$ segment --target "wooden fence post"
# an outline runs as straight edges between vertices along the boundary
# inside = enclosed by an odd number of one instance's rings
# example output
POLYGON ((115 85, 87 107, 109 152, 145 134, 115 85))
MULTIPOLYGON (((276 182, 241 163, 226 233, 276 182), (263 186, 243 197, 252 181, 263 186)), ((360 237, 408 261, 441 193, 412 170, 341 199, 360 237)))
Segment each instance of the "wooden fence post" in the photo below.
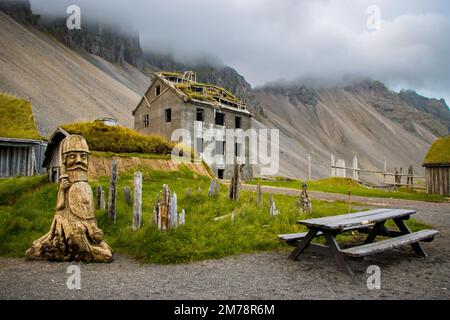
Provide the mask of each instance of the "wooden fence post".
POLYGON ((159 211, 161 223, 161 230, 168 230, 170 226, 169 225, 169 212, 170 194, 170 190, 168 185, 164 183, 163 188, 162 200, 160 204, 160 211, 159 211))
POLYGON ((263 202, 261 186, 258 182, 256 189, 256 201, 258 206, 261 207, 263 206, 263 202))
POLYGON ((128 206, 131 206, 132 202, 132 200, 131 191, 129 187, 124 187, 123 190, 124 194, 124 198, 125 202, 128 206))
POLYGON ((142 222, 142 173, 137 171, 134 175, 134 197, 133 218, 133 229, 136 230, 140 229, 142 222))
POLYGON ((104 210, 106 209, 106 205, 105 201, 104 192, 101 186, 98 186, 97 189, 97 206, 100 210, 104 210))
POLYGON ((233 175, 231 181, 229 192, 229 198, 233 200, 238 200, 240 191, 239 189, 240 185, 240 166, 239 164, 235 164, 234 166, 234 170, 233 175))
POLYGON ((177 201, 177 197, 176 192, 173 192, 173 194, 170 198, 169 214, 169 218, 170 228, 174 228, 177 227, 178 223, 177 201))
POLYGON ((358 160, 356 155, 354 155, 353 160, 353 179, 357 181, 359 181, 358 160))
POLYGON ((111 220, 115 222, 116 220, 116 209, 117 193, 118 173, 117 160, 112 160, 111 170, 110 185, 109 189, 108 206, 108 215, 111 220))
POLYGON ((331 177, 335 177, 336 175, 336 170, 335 165, 336 167, 335 158, 333 154, 331 154, 331 155, 331 177))
POLYGON ((279 214, 279 212, 277 208, 276 207, 273 197, 272 193, 270 196, 269 202, 270 200, 270 216, 273 217, 279 214))
POLYGON ((383 183, 386 183, 387 165, 386 157, 384 157, 384 164, 383 179, 383 183))

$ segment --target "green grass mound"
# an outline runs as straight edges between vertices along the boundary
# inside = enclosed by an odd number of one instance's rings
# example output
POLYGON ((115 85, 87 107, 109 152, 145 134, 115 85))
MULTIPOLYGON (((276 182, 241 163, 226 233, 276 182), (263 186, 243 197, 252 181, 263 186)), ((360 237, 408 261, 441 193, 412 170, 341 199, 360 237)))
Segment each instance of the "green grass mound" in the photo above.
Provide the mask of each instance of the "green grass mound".
POLYGON ((445 137, 437 139, 432 145, 425 157, 424 164, 428 165, 439 164, 450 164, 450 135, 445 137))
POLYGON ((173 147, 173 143, 169 142, 165 138, 158 136, 143 135, 131 129, 120 126, 109 126, 99 122, 81 122, 83 123, 78 123, 63 125, 62 128, 71 134, 80 134, 84 136, 91 150, 118 153, 142 153, 166 155, 170 153, 173 147))
POLYGON ((2 124, 0 127, 0 137, 28 139, 34 139, 38 140, 42 139, 36 128, 33 116, 31 103, 30 102, 5 93, 0 92, 0 123, 2 124))
MULTIPOLYGON (((164 172, 141 169, 143 173, 143 224, 141 229, 135 232, 132 228, 132 206, 126 205, 122 191, 125 186, 133 188, 133 172, 121 174, 119 180, 116 224, 109 221, 106 211, 97 211, 98 226, 105 232, 105 239, 115 252, 133 257, 143 262, 168 264, 220 258, 232 255, 277 249, 290 250, 288 246, 277 239, 278 234, 306 231, 304 227, 296 224, 296 220, 348 213, 348 204, 344 202, 313 201, 313 213, 310 217, 299 213, 296 204, 297 198, 283 195, 274 195, 275 202, 281 213, 274 218, 270 218, 268 194, 264 194, 262 209, 257 206, 254 192, 242 192, 240 200, 235 202, 227 199, 227 188, 221 184, 219 196, 210 198, 207 194, 210 180, 194 173, 186 168, 176 172, 164 172), (179 212, 183 207, 186 212, 186 224, 166 232, 158 231, 152 223, 153 204, 164 183, 169 184, 171 190, 177 192, 179 212), (233 222, 230 218, 213 221, 217 217, 232 213, 236 214, 233 222), (193 189, 192 195, 187 197, 187 188, 193 189)), ((12 204, 0 205, 0 255, 5 256, 23 257, 25 251, 35 239, 48 232, 54 214, 58 185, 45 183, 32 187, 23 182, 28 178, 18 179, 22 187, 18 187, 21 191, 12 204)), ((109 178, 105 177, 91 183, 94 193, 98 184, 108 191, 109 178)), ((4 197, 4 192, 14 179, 0 180, 0 198, 4 197)), ((340 236, 340 241, 351 242, 360 239, 351 234, 340 236)), ((409 226, 416 230, 424 227, 409 220, 409 226)), ((358 206, 358 210, 365 209, 358 206)))

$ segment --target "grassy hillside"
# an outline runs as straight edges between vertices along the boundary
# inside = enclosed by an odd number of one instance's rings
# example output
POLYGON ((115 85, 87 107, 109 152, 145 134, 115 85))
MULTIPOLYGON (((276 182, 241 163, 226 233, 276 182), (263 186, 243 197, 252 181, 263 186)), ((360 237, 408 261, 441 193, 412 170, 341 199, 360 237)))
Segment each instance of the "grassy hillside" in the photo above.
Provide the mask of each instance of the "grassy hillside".
POLYGON ((165 155, 170 153, 174 145, 163 137, 144 135, 139 133, 134 130, 119 126, 109 126, 99 122, 82 122, 62 126, 62 128, 71 134, 80 134, 85 137, 91 150, 118 153, 141 153, 165 155))
POLYGON ((31 103, 30 102, 5 93, 0 92, 0 137, 31 139, 42 139, 36 128, 33 116, 31 103))
MULTIPOLYGON (((132 229, 132 207, 125 204, 122 190, 124 186, 132 187, 133 172, 120 174, 116 224, 111 223, 108 219, 106 211, 97 211, 98 225, 104 230, 106 240, 117 253, 125 254, 147 263, 177 263, 223 257, 236 254, 276 249, 287 250, 288 246, 278 241, 277 234, 297 232, 305 229, 294 222, 308 217, 298 213, 295 197, 277 195, 273 196, 281 214, 273 219, 269 215, 268 195, 264 195, 264 208, 257 207, 254 193, 242 192, 240 201, 235 202, 228 200, 226 187, 221 186, 220 195, 211 199, 207 194, 209 179, 197 175, 187 169, 177 172, 143 171, 143 228, 135 233, 132 229), (186 224, 176 229, 165 232, 158 231, 152 224, 152 206, 164 183, 169 184, 170 188, 177 193, 180 212, 183 207, 186 211, 186 224), (229 219, 213 221, 215 217, 226 215, 234 211, 235 217, 233 222, 229 219), (194 191, 189 199, 186 194, 187 187, 194 191), (196 188, 202 188, 199 193, 196 188)), ((38 185, 24 183, 27 178, 22 180, 14 179, 0 180, 0 199, 8 191, 8 186, 19 181, 16 192, 21 195, 6 204, 0 205, 0 255, 22 257, 33 241, 48 231, 53 217, 58 185, 42 182, 38 185)), ((328 202, 314 201, 312 218, 335 214, 348 213, 347 203, 342 202, 328 202)), ((90 183, 94 190, 100 185, 107 190, 108 177, 90 183)), ((341 237, 342 241, 353 241, 357 239, 353 234, 341 237)), ((410 225, 415 231, 422 226, 410 221, 410 225)))
MULTIPOLYGON (((353 196, 359 196, 385 198, 391 198, 424 201, 437 202, 444 201, 445 197, 438 195, 429 195, 423 192, 419 192, 402 188, 398 191, 390 191, 367 188, 350 178, 340 178, 337 177, 318 180, 308 181, 308 190, 313 191, 346 194, 351 191, 353 196)), ((281 187, 297 189, 301 190, 302 186, 302 180, 290 179, 279 177, 273 180, 265 180, 257 178, 247 183, 252 184, 258 184, 277 187, 281 187)))

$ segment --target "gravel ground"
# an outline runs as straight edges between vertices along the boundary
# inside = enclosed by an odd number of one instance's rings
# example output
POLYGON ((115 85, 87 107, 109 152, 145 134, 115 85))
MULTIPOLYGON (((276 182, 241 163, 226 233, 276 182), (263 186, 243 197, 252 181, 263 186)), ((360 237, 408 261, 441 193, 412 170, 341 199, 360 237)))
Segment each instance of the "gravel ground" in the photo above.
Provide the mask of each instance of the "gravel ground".
MULTIPOLYGON (((81 269, 81 290, 69 290, 65 284, 69 275, 65 272, 71 263, 57 263, 30 261, 19 259, 0 258, 0 299, 450 299, 450 251, 448 238, 450 234, 450 204, 385 199, 379 200, 362 198, 357 201, 373 204, 377 201, 382 201, 381 205, 417 209, 416 219, 435 226, 442 233, 434 242, 422 244, 429 255, 428 259, 416 257, 410 247, 360 260, 351 260, 350 265, 355 274, 352 278, 338 271, 334 259, 310 254, 302 256, 300 261, 294 262, 287 259, 288 251, 269 252, 241 255, 218 260, 212 260, 180 265, 144 265, 126 257, 117 255, 111 264, 78 264, 81 269), (367 279, 366 268, 370 265, 378 265, 381 269, 381 290, 368 290, 366 283, 367 279)), ((314 194, 314 198, 320 198, 320 194, 314 194)))

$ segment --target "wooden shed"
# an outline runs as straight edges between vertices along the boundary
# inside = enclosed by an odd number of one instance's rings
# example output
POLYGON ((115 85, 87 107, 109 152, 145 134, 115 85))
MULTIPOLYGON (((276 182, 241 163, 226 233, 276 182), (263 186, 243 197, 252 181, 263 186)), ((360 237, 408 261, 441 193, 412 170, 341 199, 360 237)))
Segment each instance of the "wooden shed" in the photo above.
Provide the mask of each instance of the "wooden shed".
POLYGON ((42 165, 43 163, 44 153, 47 143, 41 140, 24 139, 0 137, 0 178, 22 176, 31 176, 35 174, 41 174, 45 172, 45 170, 42 165))
POLYGON ((437 139, 432 145, 424 159, 423 165, 426 169, 427 191, 430 194, 450 195, 450 135, 445 137, 437 139))

